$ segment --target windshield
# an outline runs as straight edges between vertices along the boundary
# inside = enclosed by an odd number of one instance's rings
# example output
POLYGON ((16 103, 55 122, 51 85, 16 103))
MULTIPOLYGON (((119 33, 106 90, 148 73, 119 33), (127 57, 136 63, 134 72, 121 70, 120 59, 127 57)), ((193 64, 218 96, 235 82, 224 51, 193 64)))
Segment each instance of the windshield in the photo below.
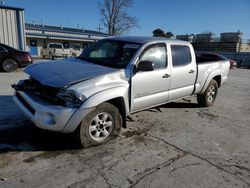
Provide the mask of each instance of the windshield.
POLYGON ((62 45, 58 44, 51 44, 50 43, 49 48, 53 48, 62 49, 62 45))
POLYGON ((76 44, 74 46, 73 44, 73 49, 77 51, 80 51, 81 48, 80 45, 76 44))
POLYGON ((121 41, 107 40, 101 40, 91 47, 82 53, 82 54, 79 58, 87 61, 105 66, 116 68, 126 68, 126 67, 137 50, 140 46, 140 44, 128 42, 121 41))

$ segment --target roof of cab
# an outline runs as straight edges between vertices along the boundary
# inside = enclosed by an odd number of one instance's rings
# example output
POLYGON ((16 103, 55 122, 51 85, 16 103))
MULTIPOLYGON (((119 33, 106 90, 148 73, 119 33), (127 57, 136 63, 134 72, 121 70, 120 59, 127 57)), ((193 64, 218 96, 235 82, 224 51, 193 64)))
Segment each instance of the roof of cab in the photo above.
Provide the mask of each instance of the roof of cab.
POLYGON ((185 44, 189 44, 188 42, 176 39, 172 39, 160 37, 152 37, 136 36, 118 36, 116 37, 109 37, 106 39, 115 40, 121 41, 132 42, 142 44, 150 42, 168 42, 172 43, 170 42, 185 44))

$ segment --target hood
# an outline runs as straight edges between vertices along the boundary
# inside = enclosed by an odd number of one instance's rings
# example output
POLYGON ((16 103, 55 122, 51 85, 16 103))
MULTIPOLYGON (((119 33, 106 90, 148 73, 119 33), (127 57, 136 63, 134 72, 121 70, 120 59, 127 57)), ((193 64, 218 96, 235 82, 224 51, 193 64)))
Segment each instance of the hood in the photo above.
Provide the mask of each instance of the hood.
POLYGON ((27 67, 24 71, 26 73, 39 82, 44 85, 53 87, 57 87, 57 88, 69 86, 75 83, 90 79, 99 76, 117 71, 117 69, 107 67, 95 64, 80 60, 76 58, 70 58, 68 59, 62 60, 58 60, 47 62, 38 63, 27 67))

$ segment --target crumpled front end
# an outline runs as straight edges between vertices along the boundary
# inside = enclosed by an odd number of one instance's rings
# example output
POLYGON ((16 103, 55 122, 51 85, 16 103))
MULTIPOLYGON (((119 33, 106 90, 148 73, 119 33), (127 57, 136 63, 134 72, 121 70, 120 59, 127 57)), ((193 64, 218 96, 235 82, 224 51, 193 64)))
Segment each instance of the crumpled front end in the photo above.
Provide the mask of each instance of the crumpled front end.
MULTIPOLYGON (((55 88, 47 86, 42 85, 36 80, 29 79, 20 81, 17 85, 13 85, 13 87, 16 91, 13 98, 15 102, 22 111, 27 117, 30 120, 39 128, 53 131, 64 132, 64 129, 72 116, 78 109, 78 106, 81 106, 82 103, 77 104, 78 101, 74 103, 74 96, 63 96, 62 94, 64 90, 60 88, 55 88), (69 98, 72 97, 72 99, 69 98)), ((67 127, 67 132, 71 132, 75 130, 68 128, 67 127)))

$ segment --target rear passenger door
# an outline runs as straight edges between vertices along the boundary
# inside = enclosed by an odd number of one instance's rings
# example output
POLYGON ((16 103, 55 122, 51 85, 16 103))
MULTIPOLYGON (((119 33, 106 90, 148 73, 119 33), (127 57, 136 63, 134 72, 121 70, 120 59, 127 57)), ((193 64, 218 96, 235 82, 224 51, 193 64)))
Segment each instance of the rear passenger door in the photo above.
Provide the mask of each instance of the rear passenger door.
POLYGON ((190 47, 187 45, 172 44, 174 45, 171 45, 172 65, 172 71, 171 82, 169 92, 169 101, 173 100, 190 95, 193 93, 194 89, 194 84, 196 79, 197 69, 196 65, 195 58, 192 58, 190 47))

